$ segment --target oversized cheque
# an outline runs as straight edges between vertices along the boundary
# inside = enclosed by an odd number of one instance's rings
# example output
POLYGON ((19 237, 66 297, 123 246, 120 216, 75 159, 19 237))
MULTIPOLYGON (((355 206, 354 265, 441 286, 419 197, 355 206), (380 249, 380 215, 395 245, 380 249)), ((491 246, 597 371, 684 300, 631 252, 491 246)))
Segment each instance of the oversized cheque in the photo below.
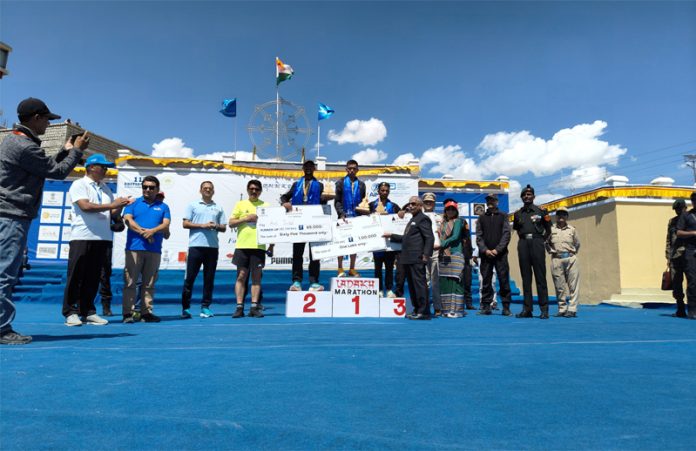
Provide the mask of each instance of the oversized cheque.
MULTIPOLYGON (((406 227, 412 216, 410 213, 401 218, 397 214, 383 215, 378 216, 380 220, 383 231, 393 234, 403 235, 406 227)), ((386 251, 401 251, 401 242, 392 242, 391 240, 387 240, 387 244, 386 251)))
MULTIPOLYGON (((403 235, 406 227, 413 216, 409 213, 402 218, 399 218, 397 214, 379 216, 382 226, 384 232, 388 232, 391 234, 403 235)), ((433 245, 438 246, 440 245, 440 241, 438 233, 440 223, 434 219, 439 216, 434 213, 425 212, 425 214, 430 217, 432 224, 432 228, 435 240, 433 245)), ((388 239, 386 251, 400 251, 402 243, 393 242, 388 239)))
POLYGON ((312 255, 314 259, 321 259, 329 257, 335 257, 364 252, 369 252, 379 250, 384 250, 386 246, 386 241, 383 237, 383 233, 379 217, 375 215, 368 216, 360 216, 343 220, 333 221, 332 226, 333 240, 322 243, 312 243, 311 246, 312 255))
POLYGON ((322 242, 332 240, 332 223, 329 205, 304 205, 300 206, 293 206, 291 211, 287 212, 283 206, 271 207, 257 207, 257 213, 258 217, 257 230, 258 244, 287 243, 322 242))

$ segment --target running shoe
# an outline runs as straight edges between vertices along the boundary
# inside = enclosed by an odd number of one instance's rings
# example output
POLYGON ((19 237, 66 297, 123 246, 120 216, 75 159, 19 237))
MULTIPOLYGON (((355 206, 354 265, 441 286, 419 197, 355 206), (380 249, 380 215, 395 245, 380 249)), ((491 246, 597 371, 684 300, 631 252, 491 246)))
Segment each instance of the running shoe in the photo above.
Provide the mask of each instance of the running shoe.
POLYGON ((324 289, 324 287, 318 283, 312 283, 309 288, 309 291, 323 291, 324 289))
POLYGON ((294 281, 291 286, 290 285, 289 291, 302 291, 302 287, 300 282, 298 281, 294 281))
POLYGON ((209 318, 214 316, 213 312, 208 308, 202 308, 200 313, 200 317, 203 318, 209 318))

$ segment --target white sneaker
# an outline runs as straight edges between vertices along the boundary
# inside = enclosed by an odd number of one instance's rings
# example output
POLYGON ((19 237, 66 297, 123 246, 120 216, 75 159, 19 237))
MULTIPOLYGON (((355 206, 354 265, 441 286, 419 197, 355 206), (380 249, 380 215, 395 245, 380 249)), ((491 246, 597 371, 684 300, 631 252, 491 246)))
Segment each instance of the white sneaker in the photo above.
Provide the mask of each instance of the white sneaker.
POLYGON ((388 290, 386 294, 386 297, 389 298, 395 298, 397 297, 395 293, 391 290, 388 290))
POLYGON ((108 324, 108 320, 105 319, 101 317, 96 314, 88 315, 85 319, 85 323, 91 325, 99 325, 99 326, 108 324))
POLYGON ((72 314, 67 317, 66 316, 65 325, 66 325, 70 327, 73 326, 80 326, 83 324, 78 315, 76 314, 72 314))

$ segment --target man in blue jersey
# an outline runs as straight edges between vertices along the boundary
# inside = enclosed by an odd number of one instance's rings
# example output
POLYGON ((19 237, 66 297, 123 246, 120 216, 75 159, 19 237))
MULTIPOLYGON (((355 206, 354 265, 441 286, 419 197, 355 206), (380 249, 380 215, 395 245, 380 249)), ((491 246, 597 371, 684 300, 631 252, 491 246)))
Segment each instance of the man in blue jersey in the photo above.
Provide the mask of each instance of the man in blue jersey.
POLYGON ((159 322, 160 318, 153 314, 153 305, 154 285, 157 278, 161 257, 163 239, 168 238, 171 215, 168 205, 156 198, 160 190, 160 182, 155 176, 145 176, 141 184, 143 195, 125 208, 124 213, 124 220, 128 227, 126 244, 123 297, 123 323, 134 323, 133 314, 137 281, 142 275, 142 290, 141 321, 148 322, 159 322))
POLYGON ((183 227, 189 230, 189 244, 185 280, 182 292, 182 318, 188 319, 192 316, 190 310, 193 286, 202 264, 204 273, 203 297, 201 303, 200 317, 205 318, 212 317, 213 313, 210 309, 214 287, 214 280, 219 252, 218 233, 226 231, 225 214, 222 208, 213 201, 214 187, 212 181, 203 181, 200 186, 201 199, 195 201, 187 206, 183 220, 183 227))
MULTIPOLYGON (((322 197, 324 185, 313 176, 316 168, 315 163, 311 160, 303 162, 303 167, 304 176, 295 182, 287 193, 283 194, 280 199, 281 204, 285 207, 287 211, 291 211, 293 205, 317 205, 322 203, 322 197)), ((291 291, 302 291, 301 285, 303 277, 303 257, 306 243, 293 243, 292 272, 292 284, 289 289, 291 291)), ((309 255, 309 273, 310 291, 321 291, 325 288, 319 284, 320 266, 320 260, 313 260, 310 248, 309 255)))
MULTIPOLYGON (((365 183, 357 178, 359 167, 356 160, 351 159, 346 164, 346 176, 336 182, 335 189, 336 196, 334 201, 334 205, 339 219, 355 217, 359 214, 357 210, 361 202, 366 196, 366 187, 365 183)), ((355 268, 357 254, 351 254, 348 276, 355 277, 361 277, 355 268)), ((337 277, 345 277, 346 274, 343 268, 343 256, 339 256, 337 261, 338 265, 338 270, 337 277)))

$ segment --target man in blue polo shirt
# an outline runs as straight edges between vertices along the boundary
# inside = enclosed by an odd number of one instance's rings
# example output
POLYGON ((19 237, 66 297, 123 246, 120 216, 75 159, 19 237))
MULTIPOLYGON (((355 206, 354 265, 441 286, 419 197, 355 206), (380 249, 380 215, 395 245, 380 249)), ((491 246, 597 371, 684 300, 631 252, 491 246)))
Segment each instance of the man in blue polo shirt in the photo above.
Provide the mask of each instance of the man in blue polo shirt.
POLYGON ((123 300, 123 323, 134 323, 133 311, 136 294, 136 283, 142 275, 142 293, 141 320, 145 322, 159 322, 160 318, 153 314, 153 305, 154 285, 157 278, 161 258, 162 240, 169 237, 170 211, 168 206, 157 198, 160 186, 159 180, 153 176, 145 176, 142 183, 143 196, 137 199, 124 210, 124 220, 128 227, 125 257, 123 300))
POLYGON ((200 317, 205 318, 212 317, 213 313, 210 309, 214 287, 214 278, 217 264, 219 249, 218 233, 226 231, 225 214, 222 208, 213 201, 214 187, 212 181, 204 181, 200 186, 201 199, 193 202, 187 206, 183 220, 183 227, 189 230, 189 245, 184 286, 182 292, 182 318, 188 319, 192 316, 190 310, 193 286, 202 264, 204 275, 203 297, 201 303, 200 317))

